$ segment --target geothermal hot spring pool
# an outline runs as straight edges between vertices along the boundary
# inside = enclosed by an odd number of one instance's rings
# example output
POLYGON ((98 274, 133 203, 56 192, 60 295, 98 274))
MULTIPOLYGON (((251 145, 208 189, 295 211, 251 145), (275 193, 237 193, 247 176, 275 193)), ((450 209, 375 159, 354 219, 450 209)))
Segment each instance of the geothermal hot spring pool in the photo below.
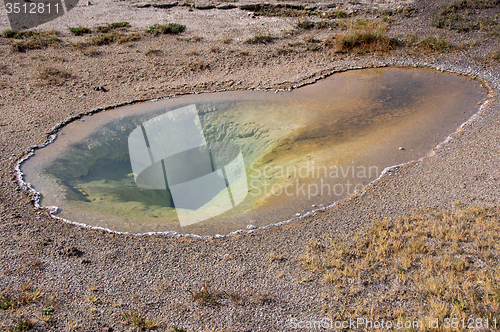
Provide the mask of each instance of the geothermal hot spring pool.
POLYGON ((228 234, 236 230, 259 227, 283 221, 339 200, 362 188, 378 177, 385 167, 411 161, 424 156, 474 114, 487 95, 479 82, 463 76, 422 69, 381 68, 346 71, 289 92, 239 91, 192 95, 126 106, 84 117, 63 127, 55 141, 40 150, 22 164, 25 180, 41 193, 41 205, 58 207, 57 216, 75 222, 120 232, 142 233, 153 232, 172 232, 202 235, 228 234))

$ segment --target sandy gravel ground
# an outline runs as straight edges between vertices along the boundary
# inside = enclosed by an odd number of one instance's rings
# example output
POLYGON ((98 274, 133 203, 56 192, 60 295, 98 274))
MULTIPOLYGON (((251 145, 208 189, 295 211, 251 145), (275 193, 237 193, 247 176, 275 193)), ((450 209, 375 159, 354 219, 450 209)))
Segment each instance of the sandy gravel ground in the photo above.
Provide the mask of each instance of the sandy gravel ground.
MULTIPOLYGON (((150 24, 173 21, 187 25, 186 32, 178 36, 143 37, 140 41, 99 47, 99 54, 89 56, 70 46, 12 53, 9 39, 0 37, 0 182, 0 289, 16 291, 23 287, 42 290, 43 297, 23 309, 25 316, 34 322, 34 331, 67 331, 73 323, 77 331, 135 331, 135 326, 125 324, 120 314, 130 311, 161 320, 158 330, 169 331, 175 326, 191 331, 286 331, 288 319, 321 319, 327 315, 322 306, 323 282, 301 268, 300 258, 309 240, 321 238, 325 234, 343 234, 367 225, 375 218, 410 213, 424 207, 449 208, 458 200, 467 204, 497 205, 500 195, 500 119, 497 92, 500 76, 497 60, 489 58, 490 52, 498 50, 498 38, 481 31, 458 33, 431 27, 430 20, 442 3, 421 1, 412 4, 418 11, 413 17, 394 15, 389 34, 404 39, 408 33, 444 36, 456 44, 473 44, 460 50, 443 53, 427 53, 403 47, 386 54, 357 55, 351 54, 331 54, 331 49, 308 50, 305 39, 313 33, 320 40, 338 31, 325 29, 287 34, 296 24, 297 18, 250 17, 245 10, 198 10, 180 6, 167 10, 155 8, 134 8, 129 2, 92 1, 92 6, 82 5, 75 9, 76 18, 64 17, 43 27, 60 30, 65 41, 83 40, 69 35, 65 27, 81 24, 91 27, 108 22, 129 21, 133 30, 142 30, 150 24), (490 86, 492 96, 479 115, 435 151, 435 156, 411 163, 388 174, 360 194, 312 217, 279 227, 224 239, 199 240, 125 236, 87 230, 51 219, 45 212, 34 209, 26 192, 21 190, 15 180, 14 167, 30 146, 43 143, 52 127, 70 117, 96 108, 139 99, 158 98, 181 92, 223 89, 286 88, 332 71, 356 67, 381 65, 433 67, 479 77, 490 86), (67 71, 71 76, 59 85, 51 85, 38 77, 39 70, 49 66, 67 71), (187 289, 196 290, 205 285, 221 295, 217 302, 207 305, 193 300, 187 289), (258 33, 267 33, 280 38, 268 45, 247 45, 242 41, 258 33), (50 323, 44 324, 33 315, 44 307, 55 308, 50 323), (285 254, 283 260, 270 260, 269 253, 285 254), (95 91, 92 86, 105 86, 108 92, 95 91), (149 49, 161 50, 155 55, 145 55, 149 49)), ((12 326, 15 312, 0 311, 0 329, 12 326)), ((8 28, 4 16, 2 26, 8 28)))

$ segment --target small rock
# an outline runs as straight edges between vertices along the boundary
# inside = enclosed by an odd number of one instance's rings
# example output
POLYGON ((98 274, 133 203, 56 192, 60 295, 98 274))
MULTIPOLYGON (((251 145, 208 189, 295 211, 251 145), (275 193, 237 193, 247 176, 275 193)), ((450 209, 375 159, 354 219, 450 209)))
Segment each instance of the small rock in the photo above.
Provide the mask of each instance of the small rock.
POLYGON ((257 227, 253 225, 249 224, 248 226, 247 224, 247 229, 250 230, 257 229, 257 227))
POLYGON ((242 4, 237 7, 241 9, 242 10, 253 11, 257 11, 261 8, 260 4, 242 4))
POLYGON ((92 88, 96 91, 100 91, 105 92, 109 91, 104 87, 102 86, 95 86, 92 88))
POLYGON ((215 5, 208 3, 202 3, 201 4, 197 4, 196 3, 195 8, 201 10, 206 10, 215 8, 215 5))
POLYGON ((315 203, 314 205, 313 203, 312 207, 316 207, 315 203))
POLYGON ((153 7, 157 8, 168 9, 174 7, 178 5, 178 2, 170 2, 172 3, 167 3, 153 4, 153 7))
POLYGON ((114 330, 110 327, 103 327, 102 332, 111 332, 114 330))
POLYGON ((399 147, 399 150, 405 150, 405 148, 403 147, 399 147))
POLYGON ((300 213, 296 213, 296 216, 300 216, 302 214, 300 213))
POLYGON ((225 10, 237 8, 237 6, 233 4, 229 3, 230 4, 226 3, 222 3, 224 4, 220 4, 216 5, 217 10, 218 9, 225 10))
POLYGON ((255 13, 253 12, 248 12, 247 15, 251 18, 255 18, 255 13))
POLYGON ((55 206, 49 206, 48 209, 49 213, 54 214, 55 214, 59 211, 59 207, 55 206))
POLYGON ((137 3, 132 5, 133 7, 140 8, 146 8, 151 7, 151 4, 150 3, 140 2, 142 3, 137 3))
POLYGON ((92 3, 89 1, 87 1, 87 6, 92 6, 92 3))

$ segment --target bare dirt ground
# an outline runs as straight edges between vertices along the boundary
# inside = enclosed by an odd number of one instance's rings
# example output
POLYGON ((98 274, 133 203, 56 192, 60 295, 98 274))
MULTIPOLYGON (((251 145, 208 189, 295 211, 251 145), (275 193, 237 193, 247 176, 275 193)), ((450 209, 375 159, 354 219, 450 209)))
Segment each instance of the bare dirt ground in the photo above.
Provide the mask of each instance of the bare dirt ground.
MULTIPOLYGON (((499 50, 498 34, 481 28, 460 31, 434 27, 432 21, 444 1, 318 4, 297 2, 293 5, 315 6, 319 14, 307 18, 317 26, 306 30, 296 25, 305 17, 276 16, 254 15, 250 9, 199 9, 212 4, 193 3, 168 9, 124 1, 92 0, 83 2, 65 16, 38 28, 57 30, 59 40, 52 46, 18 52, 12 49, 13 38, 0 37, 0 182, 0 287, 5 310, 0 311, 0 330, 17 329, 22 322, 31 321, 33 331, 133 331, 147 327, 143 318, 158 320, 158 330, 215 331, 266 331, 289 330, 288 319, 317 320, 332 314, 326 306, 322 280, 303 268, 300 257, 304 255, 308 241, 321 238, 325 234, 343 234, 369 225, 374 218, 408 214, 425 206, 448 209, 458 200, 467 204, 496 205, 500 196, 500 119, 496 94, 500 77, 495 52, 499 50), (202 241, 182 238, 170 239, 109 234, 62 223, 33 207, 28 193, 19 187, 14 168, 31 146, 43 143, 54 126, 70 117, 96 108, 136 100, 159 98, 182 92, 228 89, 288 88, 336 70, 380 65, 423 66, 458 72, 481 78, 490 86, 492 97, 481 113, 448 142, 439 147, 433 157, 409 164, 385 176, 366 191, 310 218, 296 221, 288 225, 229 238, 202 241), (344 32, 351 19, 384 19, 388 25, 388 35, 401 41, 396 48, 387 52, 365 53, 334 53, 335 47, 322 41, 344 32), (121 34, 141 34, 139 39, 105 45, 71 46, 97 35, 73 36, 66 28, 80 25, 93 29, 104 24, 124 21, 131 23, 121 34), (182 23, 187 29, 178 35, 159 35, 143 34, 144 29, 154 23, 182 23), (449 41, 453 47, 435 48, 407 41, 415 36, 422 40, 428 36, 438 36, 449 41), (244 42, 257 35, 273 37, 270 42, 252 44, 244 42), (320 14, 341 10, 349 17, 325 18, 320 14), (93 86, 104 86, 107 92, 93 90, 93 86), (13 297, 18 298, 17 305, 8 305, 13 297), (53 313, 41 314, 47 308, 53 309, 53 313)), ((475 21, 486 16, 496 22, 500 12, 497 4, 491 8, 470 10, 475 21)), ((4 12, 0 10, 0 28, 7 29, 8 25, 4 12)), ((213 4, 241 6, 244 2, 213 4)))

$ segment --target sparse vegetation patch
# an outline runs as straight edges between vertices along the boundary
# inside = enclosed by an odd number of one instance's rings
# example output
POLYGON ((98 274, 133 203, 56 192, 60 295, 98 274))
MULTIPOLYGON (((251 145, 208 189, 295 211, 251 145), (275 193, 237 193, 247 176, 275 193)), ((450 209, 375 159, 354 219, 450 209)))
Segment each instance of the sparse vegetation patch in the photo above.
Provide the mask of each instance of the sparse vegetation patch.
POLYGON ((211 290, 207 284, 205 284, 199 288, 194 290, 189 289, 185 289, 191 296, 193 300, 199 302, 203 304, 211 304, 215 303, 218 299, 219 298, 219 294, 211 290))
POLYGON ((181 33, 185 31, 185 26, 180 24, 174 23, 163 24, 155 24, 151 26, 147 29, 147 32, 151 33, 152 35, 163 34, 177 34, 181 33))
POLYGON ((160 319, 151 319, 147 317, 145 317, 136 312, 129 311, 127 312, 122 313, 122 319, 126 322, 124 323, 134 325, 138 328, 143 331, 149 330, 153 330, 157 329, 160 323, 160 319))
POLYGON ((79 36, 90 33, 90 31, 88 28, 80 26, 76 27, 69 27, 68 30, 76 36, 79 36))
POLYGON ((378 52, 385 52, 395 48, 398 43, 395 38, 391 38, 386 35, 387 24, 379 21, 372 21, 358 20, 356 21, 351 21, 347 33, 337 36, 336 37, 336 52, 344 53, 347 52, 361 53, 378 52))
POLYGON ((372 226, 351 236, 349 240, 334 236, 322 245, 309 243, 308 254, 302 257, 304 268, 322 277, 325 287, 326 310, 333 319, 363 317, 390 320, 418 320, 425 323, 438 318, 442 321, 447 318, 467 319, 473 317, 492 320, 500 318, 500 276, 498 272, 500 248, 500 212, 498 208, 457 206, 454 212, 429 210, 418 215, 374 221, 372 226))
POLYGON ((60 41, 55 30, 39 31, 33 31, 29 30, 21 32, 15 32, 9 29, 4 31, 4 36, 9 38, 16 39, 11 42, 12 51, 17 52, 23 52, 30 49, 40 49, 45 48, 50 46, 54 46, 58 45, 60 41))
POLYGON ((38 68, 38 73, 37 78, 38 78, 46 82, 47 84, 52 85, 60 85, 69 78, 72 76, 65 70, 58 69, 53 67, 45 67, 43 68, 38 68))
POLYGON ((438 52, 442 52, 450 50, 453 48, 450 42, 445 39, 434 36, 430 36, 432 37, 427 37, 423 39, 423 40, 419 42, 419 47, 432 51, 438 52))
POLYGON ((473 11, 487 8, 498 7, 500 4, 500 0, 456 0, 442 7, 434 18, 432 22, 433 25, 438 28, 444 28, 457 31, 458 32, 466 32, 479 29, 496 34, 498 33, 496 18, 482 19, 475 19, 473 16, 473 11))
POLYGON ((262 35, 258 34, 253 37, 246 40, 245 43, 250 44, 265 44, 272 43, 274 38, 269 35, 262 35))
POLYGON ((130 24, 127 22, 118 22, 114 23, 111 23, 104 26, 99 26, 94 30, 101 33, 107 33, 117 29, 122 30, 128 30, 129 27, 130 29, 130 24))
MULTIPOLYGON (((92 36, 86 40, 75 43, 73 45, 74 48, 83 50, 84 48, 92 46, 98 46, 107 45, 112 43, 116 43, 120 44, 122 43, 136 41, 141 38, 141 34, 136 32, 130 33, 125 33, 117 31, 113 31, 109 33, 103 33, 96 35, 92 36)), ((99 53, 93 52, 89 52, 88 56, 89 55, 95 55, 99 53)))

